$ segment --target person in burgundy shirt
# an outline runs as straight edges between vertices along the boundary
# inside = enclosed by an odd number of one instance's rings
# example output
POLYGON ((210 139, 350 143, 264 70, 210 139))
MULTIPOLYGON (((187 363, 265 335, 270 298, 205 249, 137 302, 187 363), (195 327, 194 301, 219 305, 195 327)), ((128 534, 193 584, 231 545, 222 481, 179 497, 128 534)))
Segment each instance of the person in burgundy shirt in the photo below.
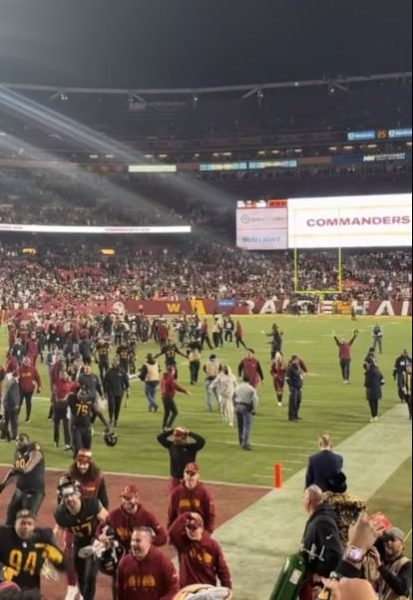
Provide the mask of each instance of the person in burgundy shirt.
POLYGON ((164 408, 163 429, 167 429, 171 428, 178 414, 178 410, 174 398, 177 392, 180 392, 191 397, 191 393, 180 386, 175 379, 175 371, 174 367, 167 367, 167 371, 163 374, 161 382, 161 390, 162 400, 164 408))
POLYGON ((144 527, 134 529, 131 540, 131 550, 119 563, 117 575, 117 588, 118 600, 173 600, 179 589, 178 575, 171 561, 157 548, 152 545, 152 533, 151 529, 144 527))
POLYGON ((179 516, 169 530, 170 543, 175 546, 179 556, 180 572, 180 582, 182 587, 197 583, 204 583, 214 586, 219 585, 232 589, 231 575, 222 550, 220 546, 205 529, 203 519, 197 512, 186 512, 179 516))
POLYGON ((157 517, 141 505, 138 488, 132 484, 124 487, 121 494, 121 505, 110 512, 104 524, 101 525, 98 530, 98 536, 101 541, 105 541, 103 531, 105 526, 109 526, 116 532, 116 537, 126 551, 130 550, 131 539, 134 529, 141 527, 145 527, 153 531, 152 545, 157 546, 164 546, 167 542, 167 532, 161 525, 157 517))
POLYGON ((32 410, 32 397, 36 389, 39 394, 41 390, 41 380, 38 372, 36 368, 32 366, 30 358, 25 357, 22 362, 19 372, 19 384, 21 396, 20 405, 20 410, 22 406, 24 400, 25 401, 26 411, 26 417, 25 422, 29 424, 32 410))
POLYGON ((254 351, 252 349, 248 349, 247 357, 240 362, 238 369, 238 373, 239 377, 243 377, 243 375, 247 375, 249 379, 249 383, 256 389, 264 380, 264 375, 261 366, 259 362, 255 357, 254 351))
POLYGON ((174 489, 171 495, 168 511, 168 527, 169 529, 178 517, 178 516, 186 512, 195 512, 202 516, 205 526, 206 531, 213 533, 215 526, 215 505, 212 496, 204 484, 200 482, 200 471, 199 466, 195 463, 189 463, 185 468, 183 481, 178 488, 174 489))
POLYGON ((354 329, 353 336, 349 342, 334 335, 334 339, 339 349, 339 356, 340 366, 344 383, 349 384, 350 375, 351 357, 351 348, 354 342, 358 336, 359 331, 354 329))
POLYGON ((284 389, 285 385, 286 378, 287 366, 284 357, 279 351, 275 356, 276 357, 272 360, 271 367, 271 374, 278 405, 280 407, 282 406, 284 389))
POLYGON ((69 451, 71 447, 69 424, 69 420, 67 415, 68 401, 69 395, 79 388, 79 384, 71 380, 67 371, 63 371, 57 380, 52 394, 53 406, 54 436, 55 448, 59 447, 60 439, 60 424, 62 421, 65 446, 65 450, 69 451))
POLYGON ((41 351, 40 344, 35 331, 32 331, 29 338, 26 342, 26 349, 27 355, 31 360, 32 365, 35 367, 39 356, 43 362, 43 356, 41 351))

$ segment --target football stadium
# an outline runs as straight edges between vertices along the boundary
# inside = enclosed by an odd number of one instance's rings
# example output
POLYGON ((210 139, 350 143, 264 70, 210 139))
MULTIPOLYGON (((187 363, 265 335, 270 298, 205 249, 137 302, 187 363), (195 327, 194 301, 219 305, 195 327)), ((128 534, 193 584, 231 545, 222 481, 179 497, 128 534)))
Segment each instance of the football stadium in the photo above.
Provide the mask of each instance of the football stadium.
POLYGON ((63 4, 4 1, 0 9, 0 600, 402 600, 412 597, 412 251, 411 4, 404 2, 390 20, 385 3, 328 7, 312 1, 294 10, 286 3, 258 3, 254 10, 244 2, 177 3, 146 2, 63 4))

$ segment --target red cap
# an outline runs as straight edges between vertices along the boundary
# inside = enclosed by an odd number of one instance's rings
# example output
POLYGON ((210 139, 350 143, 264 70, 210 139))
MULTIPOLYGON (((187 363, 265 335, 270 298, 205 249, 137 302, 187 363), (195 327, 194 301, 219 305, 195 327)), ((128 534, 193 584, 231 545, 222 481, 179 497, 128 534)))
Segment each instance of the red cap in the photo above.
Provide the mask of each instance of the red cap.
POLYGON ((198 474, 200 473, 200 469, 197 463, 188 463, 185 468, 184 472, 192 473, 193 474, 198 474))
POLYGON ((133 485, 128 485, 124 487, 121 493, 121 497, 124 498, 131 498, 136 496, 139 495, 139 491, 136 485, 132 484, 133 485))
POLYGON ((193 516, 191 515, 188 521, 188 524, 191 529, 191 526, 199 528, 200 527, 204 528, 204 521, 201 515, 199 514, 194 514, 193 516))
POLYGON ((91 451, 86 449, 80 449, 77 454, 76 461, 77 462, 90 464, 93 460, 93 456, 91 451))

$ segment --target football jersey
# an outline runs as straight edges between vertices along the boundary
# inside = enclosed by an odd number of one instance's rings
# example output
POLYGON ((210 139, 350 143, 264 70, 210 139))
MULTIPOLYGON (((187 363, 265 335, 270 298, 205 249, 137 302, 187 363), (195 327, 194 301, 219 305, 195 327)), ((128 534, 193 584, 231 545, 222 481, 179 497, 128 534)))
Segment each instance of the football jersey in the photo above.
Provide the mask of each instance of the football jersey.
POLYGON ((30 473, 19 473, 17 478, 16 487, 22 491, 37 491, 45 494, 45 464, 43 454, 40 445, 36 442, 31 443, 25 448, 21 450, 17 450, 15 454, 14 467, 17 469, 25 469, 30 459, 33 452, 38 451, 42 453, 42 458, 30 473))
POLYGON ((55 520, 59 527, 69 530, 73 533, 74 541, 75 545, 81 547, 89 545, 93 542, 99 521, 98 516, 102 509, 102 506, 97 498, 87 498, 82 500, 82 504, 79 513, 75 515, 71 513, 63 502, 59 505, 55 512, 55 520))
POLYGON ((54 539, 53 533, 50 528, 36 528, 31 538, 26 540, 19 537, 13 527, 0 526, 0 562, 16 572, 11 580, 23 589, 40 589, 40 573, 46 558, 50 560, 57 568, 64 569, 64 555, 58 548, 54 539))

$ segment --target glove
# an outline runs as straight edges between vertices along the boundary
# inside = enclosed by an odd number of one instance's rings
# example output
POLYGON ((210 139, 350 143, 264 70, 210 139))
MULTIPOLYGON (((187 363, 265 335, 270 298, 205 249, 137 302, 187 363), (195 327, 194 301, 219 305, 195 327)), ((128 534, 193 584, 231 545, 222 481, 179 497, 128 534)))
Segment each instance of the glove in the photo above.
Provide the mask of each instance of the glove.
POLYGON ((60 580, 60 575, 56 569, 51 562, 47 559, 44 562, 43 566, 40 573, 42 578, 43 578, 48 581, 59 582, 60 580))

